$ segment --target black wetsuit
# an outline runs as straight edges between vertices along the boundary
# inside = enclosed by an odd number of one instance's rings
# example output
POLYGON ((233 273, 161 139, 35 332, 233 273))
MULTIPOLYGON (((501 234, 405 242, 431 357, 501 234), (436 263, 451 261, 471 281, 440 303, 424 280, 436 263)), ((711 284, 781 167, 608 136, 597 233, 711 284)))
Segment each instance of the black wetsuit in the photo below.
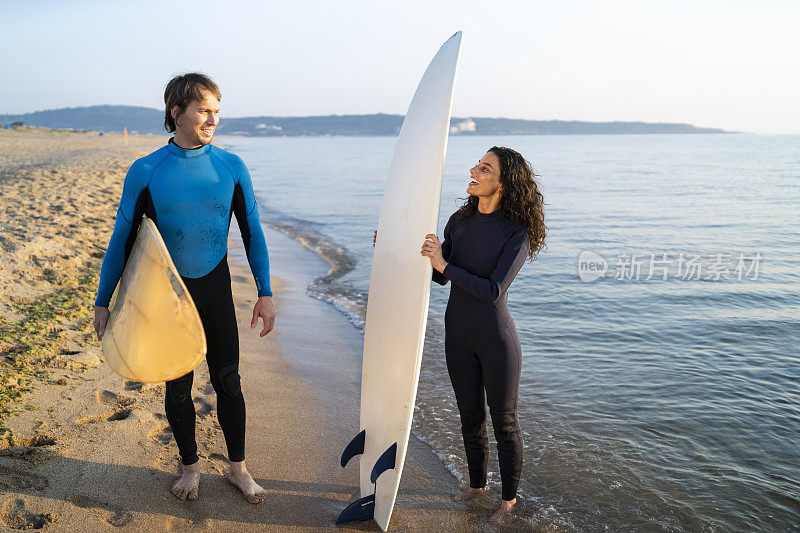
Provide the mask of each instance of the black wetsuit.
MULTIPOLYGON (((206 356, 212 385, 217 395, 217 415, 225 439, 230 461, 243 461, 245 457, 245 403, 240 384, 239 365, 239 339, 231 287, 231 281, 226 254, 218 265, 208 274, 199 278, 181 276, 191 295, 200 316, 206 337, 207 352, 206 356)), ((184 465, 189 465, 198 461, 195 433, 196 410, 191 395, 193 371, 166 384, 165 411, 184 465)))
POLYGON ((490 214, 477 213, 468 219, 466 225, 459 224, 457 213, 452 215, 445 228, 441 251, 448 265, 442 274, 434 270, 432 279, 440 284, 452 283, 445 315, 446 336, 445 345, 447 365, 459 409, 470 477, 470 487, 485 488, 488 457, 488 437, 486 429, 486 402, 489 407, 497 443, 502 483, 502 498, 507 501, 515 498, 522 466, 523 444, 517 413, 517 403, 522 351, 516 329, 507 305, 507 290, 528 256, 529 238, 525 227, 508 219, 500 209, 490 214))

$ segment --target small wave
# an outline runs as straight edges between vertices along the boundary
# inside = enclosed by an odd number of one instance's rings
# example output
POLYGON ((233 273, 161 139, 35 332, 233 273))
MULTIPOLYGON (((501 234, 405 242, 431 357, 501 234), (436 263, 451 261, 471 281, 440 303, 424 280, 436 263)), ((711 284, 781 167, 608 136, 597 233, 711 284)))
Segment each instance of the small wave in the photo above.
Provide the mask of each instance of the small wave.
POLYGON ((354 269, 357 261, 347 248, 315 229, 313 222, 289 216, 272 209, 267 208, 263 210, 265 223, 272 228, 283 233, 313 252, 332 266, 324 275, 316 278, 307 288, 307 292, 310 296, 330 304, 345 315, 353 326, 363 334, 365 326, 367 294, 339 280, 354 269))
POLYGON ((338 287, 321 284, 318 286, 316 282, 307 288, 307 291, 310 296, 330 304, 336 309, 345 315, 350 323, 363 335, 365 330, 365 319, 366 297, 360 293, 356 294, 348 294, 337 293, 338 287))
POLYGON ((439 450, 438 445, 433 439, 430 439, 415 429, 412 429, 411 434, 420 441, 427 445, 440 460, 445 467, 456 479, 460 485, 464 485, 468 483, 468 478, 461 469, 458 468, 456 457, 448 451, 443 452, 439 450))

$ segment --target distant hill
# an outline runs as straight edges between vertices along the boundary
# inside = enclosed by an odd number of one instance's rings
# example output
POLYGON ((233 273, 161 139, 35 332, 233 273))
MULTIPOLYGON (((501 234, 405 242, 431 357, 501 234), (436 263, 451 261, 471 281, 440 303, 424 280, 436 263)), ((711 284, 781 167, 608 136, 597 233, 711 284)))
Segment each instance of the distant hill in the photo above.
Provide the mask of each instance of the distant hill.
POLYGON ((106 105, 55 109, 17 115, 0 115, 0 124, 7 124, 17 121, 21 121, 30 126, 70 129, 83 129, 106 132, 111 131, 121 131, 125 126, 130 131, 136 131, 142 133, 166 133, 163 129, 163 112, 156 109, 138 106, 106 105))
MULTIPOLYGON (((278 117, 268 116, 236 118, 224 116, 216 133, 249 136, 320 136, 329 135, 352 136, 389 136, 398 134, 403 119, 403 115, 369 114, 365 115, 337 115, 294 117, 278 117)), ((451 123, 451 133, 462 135, 543 135, 566 134, 623 134, 726 133, 721 129, 695 127, 689 124, 673 123, 617 122, 595 122, 551 120, 545 121, 499 118, 472 117, 468 118, 452 118, 451 123)), ((55 109, 15 115, 0 115, 0 125, 20 121, 32 126, 69 129, 83 129, 106 132, 120 131, 126 126, 130 132, 165 134, 163 127, 163 111, 147 107, 115 105, 100 105, 95 106, 55 109)))

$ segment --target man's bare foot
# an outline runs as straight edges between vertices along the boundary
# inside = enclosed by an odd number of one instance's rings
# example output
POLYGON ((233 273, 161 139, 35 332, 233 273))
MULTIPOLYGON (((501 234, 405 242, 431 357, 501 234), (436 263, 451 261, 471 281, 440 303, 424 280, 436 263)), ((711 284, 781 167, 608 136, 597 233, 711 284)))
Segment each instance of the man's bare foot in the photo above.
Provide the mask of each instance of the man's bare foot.
POLYGON ((182 475, 176 480, 170 491, 179 499, 193 501, 197 500, 199 493, 199 482, 200 464, 199 461, 191 465, 182 465, 182 475))
POLYGON ((498 525, 502 523, 503 519, 514 512, 514 508, 517 500, 515 499, 509 501, 501 500, 501 503, 499 507, 493 514, 490 518, 489 521, 494 524, 498 525))
POLYGON ((257 504, 263 501, 266 497, 266 491, 259 485, 255 482, 246 467, 244 461, 240 462, 230 462, 230 468, 226 475, 226 479, 233 485, 238 488, 249 503, 257 504))
POLYGON ((468 500, 472 500, 484 493, 485 493, 486 489, 484 488, 473 488, 471 487, 466 490, 460 493, 454 497, 454 501, 468 500))

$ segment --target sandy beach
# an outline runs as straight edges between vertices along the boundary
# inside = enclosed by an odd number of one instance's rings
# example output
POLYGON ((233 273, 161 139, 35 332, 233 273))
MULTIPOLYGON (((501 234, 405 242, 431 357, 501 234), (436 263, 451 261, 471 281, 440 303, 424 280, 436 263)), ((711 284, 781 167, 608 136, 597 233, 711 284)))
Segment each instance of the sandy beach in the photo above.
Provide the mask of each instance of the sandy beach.
MULTIPOLYGON (((162 146, 165 137, 131 135, 126 143, 120 135, 30 129, 18 131, 0 129, 0 244, 4 256, 0 264, 0 432, 0 526, 10 530, 43 529, 50 531, 379 531, 374 521, 336 528, 333 523, 340 510, 357 496, 357 466, 339 467, 340 451, 358 430, 361 336, 338 311, 306 294, 306 285, 329 267, 318 257, 284 235, 265 226, 278 313, 275 331, 263 339, 248 327, 256 292, 235 223, 229 237, 229 255, 241 346, 241 374, 247 406, 247 462, 252 475, 269 493, 266 501, 256 506, 247 503, 221 476, 226 464, 224 443, 215 412, 216 402, 204 361, 196 370, 193 394, 198 414, 197 435, 203 473, 197 502, 179 501, 168 490, 178 471, 178 455, 164 414, 163 385, 146 385, 122 380, 103 363, 101 349, 93 334, 93 303, 103 250, 110 236, 125 173, 131 161, 162 146)), ((495 502, 457 503, 450 500, 458 488, 456 480, 427 446, 412 438, 390 531, 492 531, 486 521, 495 502)))

